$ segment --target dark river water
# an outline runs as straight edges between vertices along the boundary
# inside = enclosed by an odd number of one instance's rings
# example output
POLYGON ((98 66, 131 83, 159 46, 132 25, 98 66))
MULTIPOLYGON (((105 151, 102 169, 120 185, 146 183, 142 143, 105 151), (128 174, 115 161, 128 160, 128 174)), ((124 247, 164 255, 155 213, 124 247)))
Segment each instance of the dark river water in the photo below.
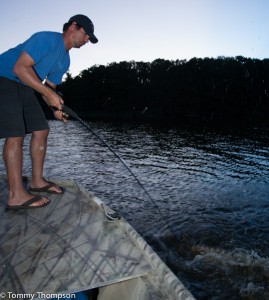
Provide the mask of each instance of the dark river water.
MULTIPOLYGON (((135 178, 115 155, 85 127, 76 121, 70 121, 66 124, 55 121, 50 121, 51 130, 45 168, 45 177, 76 180, 118 212, 138 231, 173 271, 197 299, 269 299, 269 131, 256 129, 251 131, 218 131, 162 128, 148 125, 107 123, 98 122, 90 123, 95 132, 103 138, 116 152, 134 173, 135 178)), ((24 174, 30 176, 30 161, 28 153, 28 136, 25 141, 24 174)), ((0 170, 4 174, 4 167, 1 159, 0 170)))

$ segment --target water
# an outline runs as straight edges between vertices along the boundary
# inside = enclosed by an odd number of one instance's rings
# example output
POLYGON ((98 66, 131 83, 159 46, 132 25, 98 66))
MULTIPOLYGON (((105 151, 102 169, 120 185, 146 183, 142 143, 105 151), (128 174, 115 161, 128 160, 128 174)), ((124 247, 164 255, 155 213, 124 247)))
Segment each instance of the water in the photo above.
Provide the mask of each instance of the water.
MULTIPOLYGON (((213 132, 208 130, 162 129, 147 125, 104 123, 91 123, 94 129, 122 158, 131 169, 149 194, 150 199, 130 173, 108 148, 104 145, 90 132, 77 121, 69 121, 66 125, 56 121, 50 121, 51 126, 45 172, 47 178, 60 178, 76 180, 122 214, 127 221, 145 238, 197 299, 269 299, 269 154, 268 131, 254 130, 247 132, 213 132)), ((24 174, 30 176, 30 161, 28 153, 28 136, 25 143, 24 174)), ((0 172, 4 173, 3 162, 0 162, 0 172)))

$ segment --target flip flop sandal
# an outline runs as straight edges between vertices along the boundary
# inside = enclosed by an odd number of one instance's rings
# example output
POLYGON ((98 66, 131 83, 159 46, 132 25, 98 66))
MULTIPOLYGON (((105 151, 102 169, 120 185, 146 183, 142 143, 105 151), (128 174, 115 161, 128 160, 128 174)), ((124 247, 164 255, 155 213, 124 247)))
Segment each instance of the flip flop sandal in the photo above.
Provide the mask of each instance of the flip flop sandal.
POLYGON ((64 193, 64 189, 63 188, 59 186, 59 187, 61 191, 62 192, 58 192, 50 190, 48 190, 52 187, 56 187, 57 185, 55 183, 48 181, 48 184, 46 186, 39 188, 33 188, 29 187, 29 192, 44 192, 52 194, 62 194, 64 193))
POLYGON ((28 209, 32 209, 39 208, 47 206, 51 202, 49 198, 48 201, 40 205, 36 206, 32 206, 30 205, 36 202, 37 202, 43 198, 43 197, 38 195, 34 197, 20 205, 11 206, 7 205, 6 207, 6 211, 13 210, 28 209))

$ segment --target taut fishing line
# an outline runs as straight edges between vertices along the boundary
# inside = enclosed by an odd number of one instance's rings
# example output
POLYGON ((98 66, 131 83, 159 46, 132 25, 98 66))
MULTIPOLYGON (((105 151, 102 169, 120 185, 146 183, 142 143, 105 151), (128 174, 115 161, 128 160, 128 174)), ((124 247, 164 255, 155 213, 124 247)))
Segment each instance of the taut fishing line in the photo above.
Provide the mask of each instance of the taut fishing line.
POLYGON ((89 130, 91 131, 93 135, 97 137, 102 143, 106 145, 106 146, 118 159, 126 168, 129 172, 135 179, 138 184, 143 190, 159 214, 162 218, 165 223, 172 233, 173 233, 173 231, 167 222, 164 216, 158 206, 152 198, 151 196, 135 174, 115 150, 98 134, 94 131, 92 127, 78 116, 74 111, 65 105, 62 105, 62 109, 63 113, 66 113, 71 116, 77 120, 89 130))
MULTIPOLYGON (((92 134, 98 138, 118 159, 126 168, 129 172, 135 179, 138 184, 143 190, 155 208, 162 218, 167 227, 173 234, 176 237, 171 227, 166 220, 164 216, 158 206, 145 188, 138 178, 130 168, 115 150, 99 135, 94 131, 92 127, 78 116, 77 113, 64 104, 62 104, 62 110, 63 116, 66 120, 67 119, 69 115, 76 119, 77 120, 89 130, 93 133, 92 134)), ((107 217, 111 219, 111 220, 116 219, 120 217, 117 213, 113 211, 114 210, 110 211, 105 207, 104 207, 107 212, 107 217)), ((62 97, 64 97, 62 93, 58 91, 55 91, 50 85, 45 82, 45 85, 56 92, 56 93, 62 97)), ((57 109, 56 107, 50 106, 50 108, 54 111, 58 110, 57 109)), ((147 110, 147 106, 144 110, 145 111, 147 110)))

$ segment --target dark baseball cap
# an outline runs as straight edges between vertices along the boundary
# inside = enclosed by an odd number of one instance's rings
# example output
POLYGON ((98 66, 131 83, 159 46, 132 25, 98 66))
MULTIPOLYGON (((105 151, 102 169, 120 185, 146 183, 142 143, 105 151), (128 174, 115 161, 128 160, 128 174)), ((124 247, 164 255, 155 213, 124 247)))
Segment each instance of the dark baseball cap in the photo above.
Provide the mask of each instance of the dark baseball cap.
POLYGON ((98 40, 94 34, 94 26, 92 22, 87 16, 80 14, 79 14, 70 18, 69 22, 75 22, 84 29, 85 33, 89 36, 89 39, 91 43, 97 43, 98 41, 98 40))

